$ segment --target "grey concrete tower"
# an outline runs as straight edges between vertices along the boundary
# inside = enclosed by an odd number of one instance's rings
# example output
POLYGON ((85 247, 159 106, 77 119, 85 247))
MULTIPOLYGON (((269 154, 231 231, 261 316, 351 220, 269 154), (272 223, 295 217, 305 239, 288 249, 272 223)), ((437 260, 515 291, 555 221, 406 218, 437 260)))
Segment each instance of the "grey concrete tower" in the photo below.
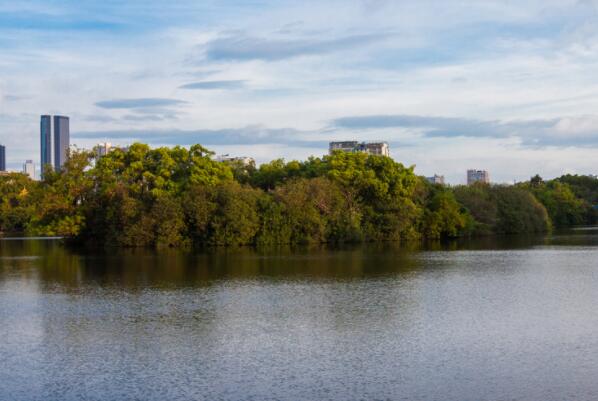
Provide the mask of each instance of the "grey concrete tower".
POLYGON ((54 116, 53 120, 54 126, 54 166, 56 171, 59 171, 66 161, 68 154, 70 142, 69 117, 63 116, 54 116))

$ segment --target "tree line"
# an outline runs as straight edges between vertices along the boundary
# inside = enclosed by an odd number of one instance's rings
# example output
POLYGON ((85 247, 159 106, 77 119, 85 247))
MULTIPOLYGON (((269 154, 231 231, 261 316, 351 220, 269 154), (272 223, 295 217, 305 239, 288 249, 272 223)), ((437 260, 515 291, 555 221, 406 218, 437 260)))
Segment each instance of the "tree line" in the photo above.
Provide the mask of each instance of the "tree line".
POLYGON ((289 162, 279 159, 259 166, 213 160, 213 153, 201 146, 152 148, 137 142, 125 150, 117 149, 100 158, 92 151, 72 151, 63 169, 57 173, 48 166, 42 181, 33 181, 23 174, 15 173, 0 177, 0 232, 22 232, 30 235, 63 236, 75 241, 97 245, 135 247, 139 246, 178 247, 197 245, 263 245, 435 239, 480 235, 547 232, 554 227, 597 223, 598 179, 590 176, 564 176, 547 182, 537 175, 526 182, 511 186, 494 185, 450 186, 433 185, 415 174, 412 167, 406 167, 390 158, 359 153, 338 152, 330 155, 289 162))

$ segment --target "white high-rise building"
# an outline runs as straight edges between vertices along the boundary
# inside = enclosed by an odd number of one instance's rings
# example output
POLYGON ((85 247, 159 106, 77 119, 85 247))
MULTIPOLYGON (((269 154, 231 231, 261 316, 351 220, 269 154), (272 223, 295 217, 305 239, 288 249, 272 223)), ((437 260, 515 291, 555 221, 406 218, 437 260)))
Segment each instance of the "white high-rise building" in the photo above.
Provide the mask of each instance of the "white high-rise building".
POLYGON ((432 184, 444 185, 445 183, 445 178, 444 176, 435 174, 435 175, 430 177, 426 177, 427 180, 432 184))
POLYGON ((26 160, 26 161, 23 165, 23 173, 29 176, 32 180, 35 179, 35 165, 33 161, 34 160, 26 160))
POLYGON ((470 169, 472 170, 467 170, 467 185, 472 185, 479 182, 482 183, 489 184, 490 182, 489 174, 487 170, 480 170, 470 169))
POLYGON ((221 155, 216 157, 216 161, 220 162, 231 163, 238 163, 246 167, 251 165, 255 165, 255 161, 253 158, 245 156, 233 157, 232 157, 228 154, 224 154, 226 155, 221 155))
POLYGON ((98 158, 105 156, 112 150, 112 144, 108 142, 104 142, 106 143, 101 143, 96 146, 96 154, 98 158))

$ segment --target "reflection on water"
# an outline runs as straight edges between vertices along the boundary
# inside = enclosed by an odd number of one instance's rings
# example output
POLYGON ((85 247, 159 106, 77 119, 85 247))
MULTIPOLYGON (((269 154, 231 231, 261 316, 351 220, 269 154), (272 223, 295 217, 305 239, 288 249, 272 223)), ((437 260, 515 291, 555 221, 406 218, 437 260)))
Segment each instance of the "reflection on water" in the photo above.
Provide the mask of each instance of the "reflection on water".
POLYGON ((133 249, 113 251, 89 251, 66 248, 56 241, 0 242, 0 280, 17 272, 22 277, 29 275, 42 285, 59 285, 65 290, 81 286, 156 287, 190 287, 206 285, 218 280, 285 279, 296 278, 354 278, 387 274, 416 269, 417 263, 408 250, 388 247, 372 247, 368 250, 358 247, 340 249, 333 251, 322 247, 298 250, 282 249, 254 250, 250 248, 216 249, 205 252, 159 251, 133 249))
POLYGON ((252 250, 247 248, 188 252, 135 250, 103 251, 66 248, 57 240, 0 240, 0 400, 93 400, 286 399, 527 400, 598 399, 598 340, 594 334, 598 328, 598 230, 586 229, 555 233, 546 237, 505 237, 416 245, 375 244, 329 248, 252 250))

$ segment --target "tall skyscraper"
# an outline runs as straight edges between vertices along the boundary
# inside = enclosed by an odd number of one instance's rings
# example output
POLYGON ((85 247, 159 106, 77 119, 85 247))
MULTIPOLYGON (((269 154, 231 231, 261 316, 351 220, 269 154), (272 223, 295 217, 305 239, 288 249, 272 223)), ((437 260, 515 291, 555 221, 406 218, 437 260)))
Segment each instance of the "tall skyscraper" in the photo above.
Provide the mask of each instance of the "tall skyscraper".
POLYGON ((51 115, 42 115, 40 123, 40 167, 41 174, 43 177, 44 167, 49 164, 52 164, 52 160, 51 123, 51 115))
POLYGON ((67 158, 69 149, 70 141, 69 117, 63 116, 54 116, 54 166, 56 171, 59 171, 64 164, 67 158))
POLYGON ((26 161, 23 165, 23 173, 27 175, 33 180, 35 179, 35 165, 33 161, 34 160, 26 160, 26 161))
POLYGON ((6 161, 5 146, 1 145, 0 146, 0 171, 6 171, 6 161))

